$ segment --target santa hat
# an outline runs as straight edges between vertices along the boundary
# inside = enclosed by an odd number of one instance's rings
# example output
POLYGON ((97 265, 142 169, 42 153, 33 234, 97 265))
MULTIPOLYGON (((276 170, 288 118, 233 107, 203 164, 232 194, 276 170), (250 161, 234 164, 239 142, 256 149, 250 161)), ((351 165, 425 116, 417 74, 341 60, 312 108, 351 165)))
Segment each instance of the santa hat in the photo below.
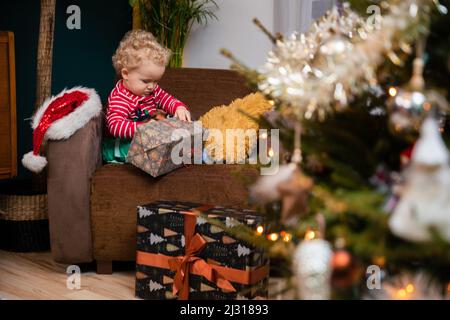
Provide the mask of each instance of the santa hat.
POLYGON ((47 162, 46 158, 39 155, 40 149, 43 141, 50 139, 55 140, 67 139, 86 124, 91 119, 99 115, 101 111, 102 107, 100 98, 94 89, 79 87, 75 87, 71 89, 65 89, 56 96, 52 96, 45 101, 32 118, 33 138, 33 150, 23 156, 22 163, 25 167, 34 172, 39 172, 46 166, 47 162))

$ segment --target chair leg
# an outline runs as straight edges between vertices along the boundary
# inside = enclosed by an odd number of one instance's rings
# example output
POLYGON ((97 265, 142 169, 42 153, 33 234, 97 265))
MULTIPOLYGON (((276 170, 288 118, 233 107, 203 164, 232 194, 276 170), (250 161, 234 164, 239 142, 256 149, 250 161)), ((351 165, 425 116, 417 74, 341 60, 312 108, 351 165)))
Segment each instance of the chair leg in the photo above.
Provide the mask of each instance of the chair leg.
POLYGON ((101 261, 96 261, 97 274, 112 274, 113 270, 112 269, 112 261, 108 260, 99 260, 101 261))

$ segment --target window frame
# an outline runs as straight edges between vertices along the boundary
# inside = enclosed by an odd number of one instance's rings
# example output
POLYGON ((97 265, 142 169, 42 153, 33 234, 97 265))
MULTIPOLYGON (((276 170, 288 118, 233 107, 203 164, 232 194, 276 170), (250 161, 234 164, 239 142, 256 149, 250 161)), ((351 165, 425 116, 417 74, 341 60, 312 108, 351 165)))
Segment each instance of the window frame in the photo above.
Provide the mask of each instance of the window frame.
POLYGON ((337 0, 274 0, 274 28, 276 32, 280 32, 285 35, 289 35, 294 31, 304 32, 308 31, 313 20, 313 3, 317 1, 326 1, 333 5, 337 5, 337 0))

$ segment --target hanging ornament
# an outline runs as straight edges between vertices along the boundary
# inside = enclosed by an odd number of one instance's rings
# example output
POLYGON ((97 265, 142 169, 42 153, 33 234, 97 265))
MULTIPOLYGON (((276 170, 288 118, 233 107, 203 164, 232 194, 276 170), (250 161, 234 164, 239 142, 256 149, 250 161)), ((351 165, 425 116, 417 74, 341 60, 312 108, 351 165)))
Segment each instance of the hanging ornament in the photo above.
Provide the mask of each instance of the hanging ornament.
POLYGON ((299 168, 300 163, 302 162, 301 141, 301 126, 300 119, 297 119, 294 126, 294 150, 291 159, 291 164, 296 166, 291 177, 286 181, 279 184, 278 189, 281 195, 282 200, 281 223, 291 226, 296 225, 300 216, 307 211, 309 194, 314 184, 312 179, 302 174, 299 168))
POLYGON ((294 147, 289 164, 280 166, 279 170, 275 175, 265 176, 261 177, 250 189, 250 198, 252 202, 266 203, 281 200, 282 204, 280 222, 287 226, 295 225, 298 221, 298 219, 307 209, 309 194, 314 184, 312 179, 301 173, 299 166, 302 160, 302 156, 300 143, 301 139, 301 124, 299 118, 293 123, 295 132, 294 147))
POLYGON ((351 286, 360 281, 361 278, 364 271, 361 265, 358 264, 356 260, 353 256, 345 247, 346 243, 345 238, 341 237, 336 239, 334 246, 335 246, 331 262, 332 266, 332 286, 336 288, 345 288, 351 286))
POLYGON ((278 185, 278 189, 281 195, 282 202, 281 223, 289 226, 294 225, 298 222, 298 218, 304 213, 305 213, 308 207, 308 202, 309 194, 314 184, 312 179, 302 174, 297 167, 291 178, 288 180, 278 185))
POLYGON ((281 165, 278 170, 276 174, 272 175, 263 176, 259 178, 256 182, 250 189, 250 200, 251 202, 264 204, 276 201, 280 199, 281 193, 278 187, 281 184, 289 181, 293 174, 297 169, 297 164, 291 163, 289 164, 281 165))
POLYGON ((297 164, 292 163, 280 166, 278 173, 272 176, 264 176, 258 179, 256 183, 250 188, 250 200, 254 203, 264 204, 279 200, 282 202, 281 213, 281 223, 288 225, 292 225, 296 223, 299 217, 306 211, 308 202, 309 193, 314 184, 312 179, 302 174, 297 164))
POLYGON ((391 91, 394 95, 391 95, 387 102, 387 107, 390 114, 390 123, 391 127, 395 133, 417 132, 420 128, 420 126, 426 117, 431 116, 435 117, 437 119, 440 129, 445 125, 445 118, 448 106, 445 98, 437 92, 431 90, 421 91, 405 88, 391 91))
POLYGON ((293 272, 296 277, 296 282, 299 298, 305 300, 323 300, 330 299, 331 285, 331 264, 332 252, 330 244, 326 241, 322 239, 314 239, 310 240, 304 240, 298 245, 294 253, 293 262, 293 272))
POLYGON ((332 261, 332 265, 333 269, 338 270, 344 270, 348 268, 351 264, 352 260, 352 256, 351 255, 347 250, 343 249, 338 249, 334 251, 332 261))
POLYGON ((389 98, 387 102, 387 107, 390 114, 390 125, 394 132, 399 133, 418 132, 422 123, 427 116, 433 116, 438 122, 441 129, 444 126, 445 118, 447 112, 448 106, 446 99, 442 95, 435 91, 431 90, 425 90, 425 82, 423 76, 424 62, 423 58, 424 50, 424 46, 423 41, 419 41, 417 45, 417 56, 413 63, 413 75, 408 85, 403 88, 389 88, 389 98))
POLYGON ((335 248, 332 259, 332 266, 334 270, 340 270, 348 268, 351 263, 352 258, 350 253, 346 250, 345 249, 346 242, 345 238, 341 237, 339 237, 335 240, 334 244, 335 248))
POLYGON ((394 234, 405 239, 413 241, 431 241, 430 227, 435 229, 443 239, 450 242, 450 178, 449 153, 442 139, 437 122, 431 118, 427 118, 422 125, 421 135, 412 152, 411 165, 406 172, 406 184, 403 189, 400 201, 396 207, 389 221, 389 227, 394 234))

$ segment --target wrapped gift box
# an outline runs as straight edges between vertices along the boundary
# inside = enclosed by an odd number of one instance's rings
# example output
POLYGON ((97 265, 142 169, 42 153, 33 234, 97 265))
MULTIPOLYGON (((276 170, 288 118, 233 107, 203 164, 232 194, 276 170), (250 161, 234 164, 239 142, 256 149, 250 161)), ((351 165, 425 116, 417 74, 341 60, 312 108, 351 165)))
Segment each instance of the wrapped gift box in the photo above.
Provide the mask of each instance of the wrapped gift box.
POLYGON ((194 163, 194 159, 199 159, 200 164, 202 157, 202 141, 203 129, 199 128, 197 129, 194 122, 181 121, 175 118, 171 118, 158 121, 151 121, 138 125, 126 157, 126 161, 155 177, 159 176, 184 166, 184 163, 174 163, 171 156, 172 150, 177 146, 181 147, 181 140, 187 137, 188 145, 183 144, 183 148, 180 148, 182 152, 178 155, 185 159, 189 159, 189 163, 194 163), (194 141, 200 141, 199 145, 195 147, 194 141))
POLYGON ((219 227, 208 222, 208 218, 221 221, 228 227, 234 227, 239 224, 244 224, 253 229, 263 224, 264 220, 262 215, 250 210, 242 210, 184 202, 160 201, 149 204, 137 208, 137 245, 136 268, 136 296, 145 299, 244 299, 267 298, 268 276, 269 272, 268 259, 264 251, 232 236, 219 227))

